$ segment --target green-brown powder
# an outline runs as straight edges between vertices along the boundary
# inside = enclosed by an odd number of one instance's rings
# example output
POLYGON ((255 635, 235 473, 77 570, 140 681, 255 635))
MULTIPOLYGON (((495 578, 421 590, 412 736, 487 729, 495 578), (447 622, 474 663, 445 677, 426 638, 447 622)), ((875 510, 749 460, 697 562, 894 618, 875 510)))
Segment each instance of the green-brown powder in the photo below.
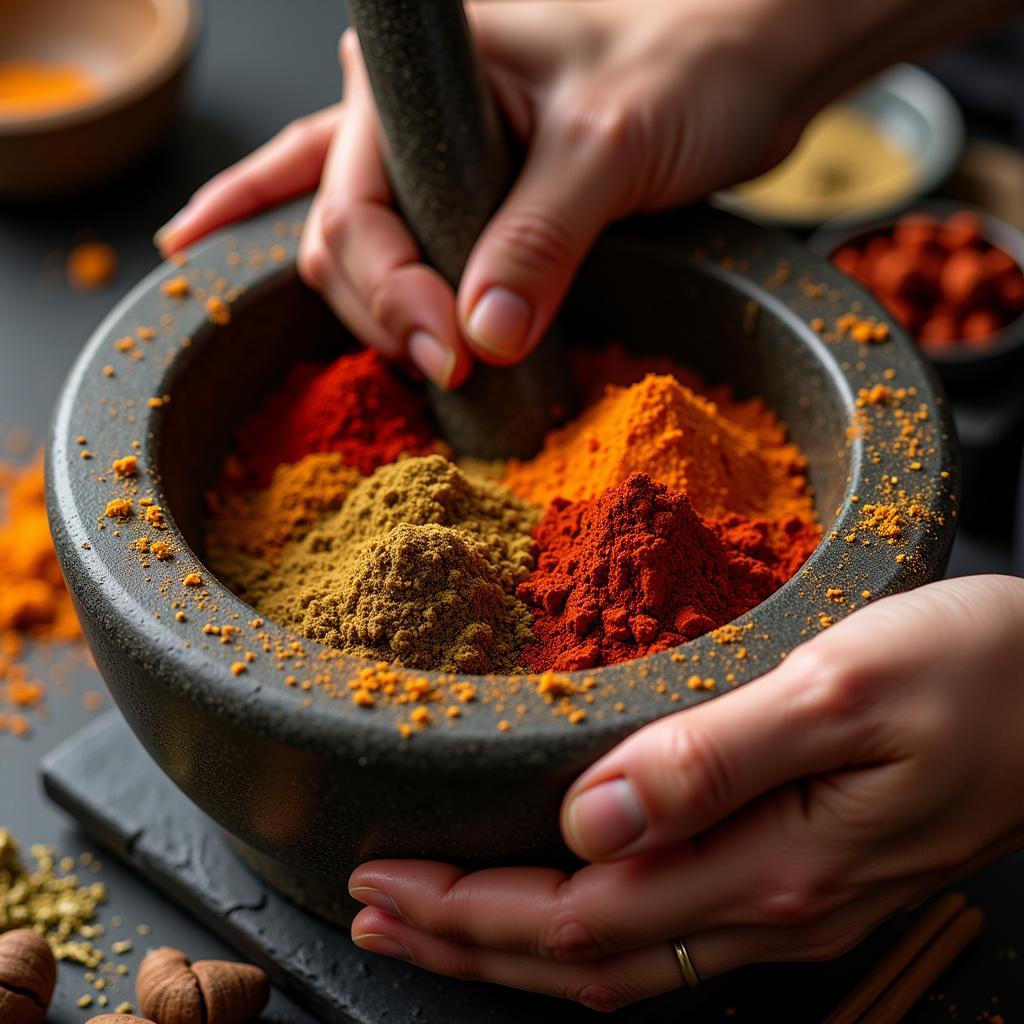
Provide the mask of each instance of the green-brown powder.
POLYGON ((0 827, 0 932, 28 927, 45 936, 57 960, 71 960, 92 968, 98 966, 104 958, 103 952, 91 941, 102 934, 102 929, 93 923, 99 906, 106 898, 106 887, 100 882, 82 883, 76 874, 68 873, 64 861, 59 872, 54 852, 50 847, 35 845, 30 851, 35 861, 34 869, 27 868, 22 862, 18 844, 8 829, 0 827))
POLYGON ((456 466, 439 455, 407 459, 382 467, 356 487, 342 506, 284 552, 277 572, 255 571, 242 582, 247 598, 264 612, 310 637, 358 656, 398 662, 409 667, 464 672, 512 671, 519 648, 530 636, 530 615, 513 591, 534 565, 534 543, 529 532, 537 517, 536 510, 494 482, 469 480, 456 466))

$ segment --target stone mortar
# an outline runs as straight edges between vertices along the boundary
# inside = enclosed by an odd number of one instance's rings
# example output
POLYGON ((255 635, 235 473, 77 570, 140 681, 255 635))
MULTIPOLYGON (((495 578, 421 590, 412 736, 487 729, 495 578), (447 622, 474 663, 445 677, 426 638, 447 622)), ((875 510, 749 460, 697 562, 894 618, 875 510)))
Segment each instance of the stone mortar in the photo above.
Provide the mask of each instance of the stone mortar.
MULTIPOLYGON (((525 676, 507 708, 483 698, 403 740, 395 726, 409 708, 356 708, 343 687, 362 663, 338 656, 329 665, 342 695, 284 685, 292 667, 270 653, 297 639, 276 624, 250 625, 256 613, 220 584, 202 562, 204 491, 214 482, 236 426, 279 381, 288 365, 302 355, 334 355, 355 343, 295 274, 294 256, 305 205, 295 204, 238 226, 197 248, 185 266, 163 265, 139 284, 98 328, 75 365, 60 397, 48 450, 47 501, 57 550, 95 659, 128 722, 169 777, 232 836, 256 870, 279 888, 336 920, 346 917, 345 878, 354 865, 378 856, 439 858, 468 864, 571 863, 558 834, 558 805, 567 786, 591 762, 645 722, 705 700, 772 669, 786 652, 870 599, 914 587, 941 576, 953 537, 958 483, 955 442, 944 398, 908 339, 895 328, 885 344, 862 345, 832 332, 836 319, 852 307, 885 322, 883 310, 835 270, 788 238, 707 208, 623 223, 598 243, 575 287, 563 319, 568 339, 580 345, 619 341, 634 351, 669 355, 714 380, 731 380, 741 395, 762 394, 787 423, 806 455, 826 538, 797 577, 741 619, 741 646, 703 636, 679 650, 568 677, 598 679, 585 721, 575 725, 556 715, 525 676), (129 545, 138 528, 99 519, 108 500, 127 492, 109 471, 113 458, 138 454, 137 499, 148 494, 167 512, 164 538, 177 550, 173 560, 144 567, 129 545), (908 518, 897 545, 860 530, 856 542, 843 539, 862 522, 862 509, 908 484, 919 492, 920 519, 908 518), (859 392, 880 385, 917 389, 905 404, 918 413, 924 451, 914 471, 900 450, 900 424, 886 406, 856 407, 859 392), (229 324, 212 324, 203 300, 165 296, 162 283, 183 275, 195 290, 222 287, 232 306, 229 324), (202 631, 210 620, 239 627, 228 645, 202 631), (114 342, 150 327, 155 335, 123 352, 114 342), (715 690, 687 688, 693 673, 716 679, 715 690), (257 655, 238 676, 231 671, 246 649, 257 655), (200 589, 182 585, 192 571, 202 574, 200 589), (178 621, 172 601, 186 601, 185 621, 178 621)), ((320 647, 303 639, 308 675, 315 678, 320 647)), ((474 679, 483 697, 510 680, 474 679)))

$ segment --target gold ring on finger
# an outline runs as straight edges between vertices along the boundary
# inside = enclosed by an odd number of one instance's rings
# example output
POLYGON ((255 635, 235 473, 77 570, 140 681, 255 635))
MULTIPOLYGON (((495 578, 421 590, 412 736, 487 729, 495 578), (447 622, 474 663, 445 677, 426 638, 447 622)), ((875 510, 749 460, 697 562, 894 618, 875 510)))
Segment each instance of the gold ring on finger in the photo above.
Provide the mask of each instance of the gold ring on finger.
POLYGON ((701 979, 694 967, 686 946, 681 938, 676 938, 673 943, 673 947, 686 987, 695 988, 699 986, 701 979))

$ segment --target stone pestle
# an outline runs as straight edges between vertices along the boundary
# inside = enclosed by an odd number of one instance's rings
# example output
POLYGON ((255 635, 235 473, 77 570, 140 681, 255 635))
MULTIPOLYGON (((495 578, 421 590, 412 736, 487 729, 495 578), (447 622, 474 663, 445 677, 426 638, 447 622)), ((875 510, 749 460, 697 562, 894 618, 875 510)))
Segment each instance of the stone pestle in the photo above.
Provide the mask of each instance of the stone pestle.
MULTIPOLYGON (((349 15, 358 35, 383 130, 388 171, 398 204, 426 259, 456 288, 474 243, 508 191, 516 171, 513 149, 485 76, 460 0, 348 0, 349 15)), ((528 358, 514 367, 498 368, 477 362, 467 383, 452 391, 428 385, 434 414, 442 434, 458 453, 489 459, 533 456, 547 431, 575 408, 577 400, 565 350, 555 330, 550 331, 528 358)))

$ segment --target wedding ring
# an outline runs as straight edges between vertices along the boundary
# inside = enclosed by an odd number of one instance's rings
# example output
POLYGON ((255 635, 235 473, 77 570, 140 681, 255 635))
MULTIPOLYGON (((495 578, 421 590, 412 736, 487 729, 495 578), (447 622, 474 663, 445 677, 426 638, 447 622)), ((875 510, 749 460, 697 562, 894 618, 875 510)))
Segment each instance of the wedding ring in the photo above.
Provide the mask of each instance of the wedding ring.
POLYGON ((695 988, 699 986, 700 982, 700 978, 694 967, 684 943, 682 939, 674 939, 673 946, 686 987, 691 988, 695 988))

